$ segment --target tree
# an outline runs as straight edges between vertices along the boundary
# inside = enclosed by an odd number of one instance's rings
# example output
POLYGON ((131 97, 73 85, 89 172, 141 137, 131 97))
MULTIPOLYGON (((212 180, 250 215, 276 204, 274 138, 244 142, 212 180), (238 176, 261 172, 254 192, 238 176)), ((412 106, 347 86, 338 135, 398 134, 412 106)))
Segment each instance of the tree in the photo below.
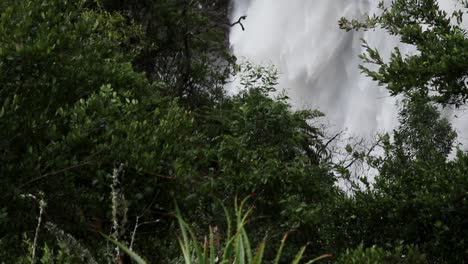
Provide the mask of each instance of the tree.
MULTIPOLYGON (((139 47, 127 45, 133 37, 139 37, 139 26, 130 26, 120 14, 88 9, 85 1, 26 1, 3 1, 0 19, 0 114, 2 121, 0 125, 1 148, 0 157, 1 199, 1 207, 6 207, 7 221, 2 222, 1 238, 2 242, 1 258, 5 261, 15 256, 15 247, 4 243, 18 244, 22 234, 34 225, 36 215, 31 213, 34 206, 19 198, 21 194, 44 192, 48 203, 47 218, 74 235, 79 239, 90 236, 88 225, 91 218, 109 219, 109 181, 106 177, 120 162, 126 165, 126 188, 133 194, 128 196, 130 202, 151 200, 157 190, 142 188, 146 181, 168 181, 172 176, 169 171, 176 173, 181 171, 167 169, 183 167, 178 158, 190 153, 184 151, 184 144, 190 141, 191 132, 185 134, 191 123, 187 113, 171 100, 159 97, 144 75, 134 71, 131 63, 139 47)), ((90 243, 97 244, 101 241, 90 239, 90 243)), ((170 204, 172 199, 166 194, 170 204)))
POLYGON ((406 99, 402 101, 402 108, 399 114, 400 125, 393 135, 395 141, 392 145, 386 139, 382 142, 388 146, 393 146, 387 154, 401 161, 408 161, 419 160, 429 163, 439 158, 446 159, 453 149, 455 140, 457 136, 450 123, 446 118, 442 118, 436 107, 430 103, 428 98, 423 97, 414 97, 411 99, 406 99))
POLYGON ((343 18, 340 22, 341 27, 348 30, 382 28, 391 34, 399 36, 403 43, 413 45, 418 52, 412 55, 402 55, 399 49, 395 48, 388 62, 385 62, 379 52, 364 42, 365 52, 361 57, 364 63, 371 66, 360 66, 364 73, 385 86, 393 96, 400 95, 404 96, 399 117, 400 124, 393 134, 393 138, 388 134, 380 138, 384 154, 380 156, 371 155, 369 161, 376 169, 375 183, 369 188, 357 191, 351 197, 339 200, 334 209, 336 220, 327 230, 341 230, 333 239, 339 251, 344 248, 359 248, 355 252, 362 256, 383 255, 371 248, 376 246, 391 250, 415 245, 428 261, 436 263, 452 263, 463 262, 466 257, 466 240, 462 234, 467 233, 466 227, 467 197, 467 176, 466 163, 467 153, 457 148, 455 157, 449 159, 449 154, 453 152, 456 134, 448 121, 441 117, 436 104, 461 106, 466 102, 468 91, 464 81, 467 73, 467 43, 465 31, 461 26, 463 11, 455 11, 451 19, 438 5, 437 1, 395 0, 386 7, 382 1, 379 5, 383 13, 368 18, 363 22, 343 18), (370 248, 364 251, 360 243, 370 248))
MULTIPOLYGON (((255 203, 254 218, 258 218, 254 239, 261 240, 267 232, 273 240, 280 241, 283 234, 293 229, 298 229, 290 237, 296 247, 311 242, 311 256, 319 254, 323 244, 318 232, 320 228, 321 216, 331 199, 340 192, 335 185, 335 178, 331 169, 330 157, 323 140, 323 128, 310 125, 323 114, 315 110, 293 111, 287 101, 288 97, 281 93, 276 93, 277 78, 275 69, 267 67, 257 67, 250 64, 241 65, 241 92, 231 98, 226 98, 223 103, 200 119, 196 127, 203 127, 208 139, 209 151, 203 150, 204 170, 207 175, 202 186, 216 197, 226 199, 237 195, 242 196, 253 195, 255 203)), ((216 215, 210 220, 217 219, 216 215)), ((224 220, 219 218, 218 223, 224 220)))
MULTIPOLYGON (((318 225, 319 213, 329 197, 338 191, 335 187, 320 129, 309 124, 310 120, 322 115, 317 111, 292 111, 284 96, 270 98, 276 84, 276 74, 261 68, 247 67, 245 83, 246 91, 234 97, 221 96, 219 100, 210 99, 210 89, 218 90, 220 77, 211 71, 220 70, 211 62, 225 59, 203 44, 214 42, 217 47, 222 44, 217 37, 203 35, 209 31, 193 35, 191 41, 199 43, 189 48, 193 52, 192 71, 183 73, 183 59, 165 69, 162 61, 185 50, 179 46, 173 54, 168 45, 161 51, 165 56, 152 58, 166 76, 159 79, 148 78, 148 72, 140 73, 134 69, 145 64, 138 63, 141 49, 155 48, 139 41, 148 37, 170 41, 170 30, 146 35, 145 26, 131 23, 128 16, 106 11, 92 1, 25 0, 1 2, 0 21, 0 191, 5 194, 0 199, 0 259, 13 263, 22 253, 17 245, 21 243, 23 233, 31 237, 29 230, 36 225, 36 205, 20 198, 22 194, 44 193, 47 204, 44 215, 44 222, 51 222, 83 243, 100 262, 105 256, 106 244, 96 232, 110 233, 112 226, 110 176, 114 169, 122 167, 121 190, 125 195, 128 220, 120 237, 123 243, 128 243, 131 228, 138 224, 137 220, 159 224, 141 227, 136 234, 135 250, 154 257, 153 262, 169 260, 179 253, 175 241, 171 240, 174 234, 172 213, 174 200, 202 226, 214 223, 220 212, 213 204, 212 196, 223 199, 254 194, 258 207, 254 215, 272 225, 256 232, 256 238, 261 239, 267 230, 283 229, 273 233, 279 236, 292 227, 299 227, 314 235, 318 225), (178 89, 184 74, 194 81, 194 87, 202 87, 201 101, 189 102, 183 87, 182 94, 167 92, 174 88, 178 89), (199 61, 203 67, 200 71, 194 70, 199 61)), ((174 35, 182 38, 186 32, 176 25, 183 25, 184 17, 177 8, 187 3, 167 1, 163 14, 169 19, 176 19, 174 35)), ((188 5, 186 18, 198 26, 189 30, 204 29, 205 21, 194 6, 188 5)), ((60 250, 52 234, 40 231, 40 239, 53 249, 60 250)), ((309 236, 303 235, 300 241, 307 241, 309 236)))
POLYGON ((229 27, 228 14, 229 2, 225 0, 199 0, 195 1, 177 0, 150 0, 130 1, 102 0, 102 6, 111 11, 118 11, 125 14, 129 21, 135 21, 141 25, 144 33, 141 40, 142 48, 134 62, 136 69, 145 72, 149 80, 158 83, 171 84, 158 87, 168 95, 180 98, 181 102, 193 108, 222 100, 224 92, 224 87, 232 71, 235 58, 229 51, 228 37, 229 27))
POLYGON ((394 132, 393 141, 389 135, 385 135, 382 140, 384 153, 382 156, 372 157, 372 164, 378 170, 371 188, 356 191, 351 197, 339 201, 331 214, 333 224, 325 229, 333 234, 333 230, 339 230, 332 243, 340 251, 344 248, 356 248, 362 243, 364 247, 381 247, 388 250, 394 250, 401 246, 417 246, 419 252, 425 255, 430 262, 454 263, 463 262, 466 255, 466 240, 462 234, 467 233, 465 221, 468 203, 467 190, 468 182, 466 166, 467 154, 458 149, 456 158, 447 159, 453 148, 455 134, 447 120, 441 118, 435 107, 424 101, 406 101, 400 113, 400 126, 394 132))
POLYGON ((439 7, 438 1, 434 0, 423 1, 413 0, 396 0, 386 6, 382 0, 379 5, 383 13, 369 17, 363 22, 342 18, 339 23, 342 29, 350 30, 382 28, 392 35, 399 36, 402 43, 408 44, 416 48, 418 52, 411 55, 403 55, 397 46, 391 54, 389 62, 385 62, 379 52, 364 42, 366 52, 360 56, 364 63, 371 66, 360 66, 365 74, 381 84, 386 86, 391 95, 420 93, 434 101, 444 105, 451 104, 459 106, 465 103, 468 98, 468 88, 465 83, 468 75, 468 41, 466 37, 466 31, 462 26, 464 9, 455 11, 450 15, 439 7))

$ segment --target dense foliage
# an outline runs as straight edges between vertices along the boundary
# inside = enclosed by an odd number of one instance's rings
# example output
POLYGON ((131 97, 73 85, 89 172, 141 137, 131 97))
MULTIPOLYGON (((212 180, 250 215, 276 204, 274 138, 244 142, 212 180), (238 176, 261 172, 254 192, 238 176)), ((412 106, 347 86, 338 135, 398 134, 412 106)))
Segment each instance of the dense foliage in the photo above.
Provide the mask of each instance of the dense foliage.
MULTIPOLYGON (((382 28, 390 34, 400 37, 401 42, 416 47, 418 52, 409 56, 402 54, 399 48, 395 47, 388 62, 385 62, 378 50, 371 47, 364 42, 367 52, 361 56, 365 64, 371 64, 371 66, 360 66, 364 73, 388 88, 391 95, 403 94, 410 95, 416 92, 429 96, 431 100, 444 104, 453 104, 459 106, 465 103, 468 96, 468 88, 465 81, 468 74, 466 64, 468 53, 468 42, 466 38, 466 30, 462 27, 464 10, 456 9, 452 15, 441 9, 437 0, 420 1, 416 0, 395 0, 390 4, 383 1, 378 2, 382 12, 378 15, 370 16, 363 22, 355 20, 350 21, 344 18, 340 22, 340 26, 346 30, 357 29, 368 29, 382 28)), ((466 1, 457 1, 461 4, 467 5, 466 1)))
POLYGON ((365 63, 377 64, 378 71, 363 67, 364 72, 387 87, 393 95, 404 95, 399 116, 400 124, 392 134, 382 135, 376 145, 382 148, 382 154, 362 153, 348 145, 346 151, 375 170, 372 184, 363 176, 361 187, 345 193, 337 184, 341 176, 350 176, 352 167, 335 162, 328 136, 325 129, 316 121, 324 115, 316 110, 293 111, 286 95, 276 90, 277 76, 273 68, 248 64, 237 65, 227 47, 228 1, 124 1, 6 0, 0 2, 0 198, 0 263, 67 263, 129 261, 126 254, 117 250, 101 234, 107 234, 124 248, 130 248, 151 263, 193 263, 188 252, 202 244, 204 232, 209 236, 210 251, 196 253, 207 260, 217 257, 208 253, 227 245, 233 236, 237 247, 228 257, 273 261, 280 246, 283 259, 293 259, 297 252, 305 259, 328 256, 317 261, 344 263, 462 263, 467 259, 468 179, 468 154, 455 146, 457 136, 450 123, 439 113, 439 106, 448 104, 463 105, 466 100, 464 81, 467 69, 466 32, 461 28, 462 13, 457 12, 454 20, 438 8, 437 1, 396 0, 365 22, 341 20, 341 25, 348 29, 381 27, 401 37, 402 42, 415 46, 419 53, 405 57, 396 49, 387 63, 371 46, 362 57, 365 63), (229 205, 237 197, 250 197, 248 219, 236 218, 241 225, 232 230, 223 217, 230 212, 222 206, 229 205), (174 200, 190 225, 190 238, 183 237, 181 253, 176 236, 185 234, 189 224, 177 225, 174 200), (222 89, 232 73, 240 78, 240 92, 230 97, 222 89), (237 238, 236 232, 247 233, 250 242, 237 238), (282 238, 286 233, 288 238, 286 246, 282 238))

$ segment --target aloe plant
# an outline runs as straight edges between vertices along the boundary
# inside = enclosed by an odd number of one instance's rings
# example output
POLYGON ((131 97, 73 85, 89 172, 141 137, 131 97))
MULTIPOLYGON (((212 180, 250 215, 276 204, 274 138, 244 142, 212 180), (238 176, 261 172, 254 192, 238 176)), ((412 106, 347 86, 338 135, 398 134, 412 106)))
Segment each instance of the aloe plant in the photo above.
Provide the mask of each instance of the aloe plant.
MULTIPOLYGON (((194 231, 190 226, 183 218, 179 209, 176 204, 176 217, 178 221, 180 229, 180 234, 178 239, 182 254, 185 264, 262 264, 266 245, 265 239, 254 250, 251 245, 245 227, 248 218, 252 211, 252 208, 245 208, 249 197, 248 197, 239 202, 235 199, 235 230, 232 229, 232 219, 227 209, 223 206, 226 217, 227 225, 226 235, 227 235, 223 248, 216 248, 214 241, 215 234, 212 227, 209 228, 209 236, 204 242, 200 242, 194 231)), ((139 264, 146 264, 143 258, 122 244, 110 238, 107 238, 118 246, 139 264)), ((273 264, 279 264, 287 237, 287 233, 281 241, 274 260, 273 264)), ((306 246, 303 246, 298 252, 291 263, 294 264, 299 264, 303 259, 306 246)), ((315 263, 320 260, 331 257, 329 253, 303 263, 310 264, 315 263)))
MULTIPOLYGON (((188 224, 184 220, 178 208, 176 206, 176 216, 178 220, 181 232, 181 236, 179 237, 179 241, 184 259, 186 264, 213 264, 217 263, 250 264, 262 264, 266 245, 266 240, 262 241, 253 251, 245 227, 248 218, 252 211, 252 208, 245 208, 249 197, 248 197, 239 202, 235 199, 235 210, 236 230, 232 230, 232 219, 227 209, 223 206, 226 217, 227 225, 227 235, 224 248, 218 250, 214 245, 214 233, 212 228, 210 228, 209 235, 209 241, 202 244, 188 224)), ((287 238, 287 233, 281 241, 280 245, 273 263, 278 264, 280 261, 283 249, 287 238)), ((298 264, 303 258, 306 246, 303 246, 296 255, 291 264, 298 264)), ((331 257, 331 255, 326 254, 304 263, 311 264, 323 259, 331 257)))

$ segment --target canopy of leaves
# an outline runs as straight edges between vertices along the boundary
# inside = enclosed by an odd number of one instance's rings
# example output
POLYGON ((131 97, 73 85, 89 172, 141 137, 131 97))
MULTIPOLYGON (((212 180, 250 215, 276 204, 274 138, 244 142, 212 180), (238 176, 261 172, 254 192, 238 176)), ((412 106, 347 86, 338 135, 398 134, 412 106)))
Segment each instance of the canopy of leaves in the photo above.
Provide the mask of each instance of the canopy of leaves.
POLYGON ((141 26, 144 33, 139 42, 142 48, 133 62, 137 70, 145 72, 149 80, 159 83, 172 84, 162 87, 167 95, 180 97, 183 103, 193 107, 199 107, 223 99, 224 85, 232 71, 232 67, 235 62, 235 57, 229 52, 227 35, 230 28, 228 19, 229 1, 225 0, 197 0, 193 1, 177 0, 104 0, 99 1, 105 9, 111 11, 118 11, 124 14, 129 21, 135 21, 141 26))
POLYGON ((465 103, 468 98, 468 86, 466 82, 468 75, 468 40, 466 36, 466 29, 462 27, 463 15, 466 10, 455 10, 452 15, 441 9, 437 0, 422 1, 418 0, 397 0, 388 5, 381 1, 379 5, 382 11, 379 15, 369 16, 366 21, 362 22, 355 20, 350 21, 344 18, 340 19, 340 26, 346 30, 382 28, 392 35, 398 36, 403 43, 413 46, 418 51, 410 55, 403 55, 397 46, 391 54, 389 62, 385 62, 380 53, 365 42, 366 52, 360 56, 364 63, 371 66, 360 66, 364 73, 382 85, 386 86, 391 95, 405 94, 410 95, 416 92, 420 94, 427 95, 436 102, 443 104, 452 104, 459 106, 465 103))

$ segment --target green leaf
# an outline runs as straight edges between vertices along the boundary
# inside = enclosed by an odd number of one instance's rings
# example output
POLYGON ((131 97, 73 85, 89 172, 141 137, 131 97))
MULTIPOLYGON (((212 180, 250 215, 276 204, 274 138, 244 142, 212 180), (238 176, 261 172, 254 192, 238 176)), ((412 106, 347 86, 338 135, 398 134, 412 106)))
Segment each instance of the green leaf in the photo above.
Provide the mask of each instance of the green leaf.
POLYGON ((306 264, 310 264, 315 263, 318 261, 329 258, 331 258, 334 256, 330 254, 324 254, 311 260, 307 262, 306 263, 306 264))
POLYGON ((113 243, 121 249, 133 259, 136 263, 141 264, 147 264, 147 262, 141 257, 133 251, 131 250, 123 244, 117 241, 112 238, 105 235, 101 233, 102 236, 113 243))
POLYGON ((288 236, 288 234, 285 234, 282 239, 281 242, 280 246, 277 252, 274 262, 274 264, 279 264, 280 262, 281 257, 282 253, 286 240, 288 236))
POLYGON ((303 246, 296 255, 292 263, 290 264, 299 264, 299 263, 301 260, 305 251, 306 247, 307 246, 303 246))
POLYGON ((265 248, 266 242, 264 241, 262 241, 259 246, 251 262, 249 263, 254 264, 262 264, 263 256, 265 248))

